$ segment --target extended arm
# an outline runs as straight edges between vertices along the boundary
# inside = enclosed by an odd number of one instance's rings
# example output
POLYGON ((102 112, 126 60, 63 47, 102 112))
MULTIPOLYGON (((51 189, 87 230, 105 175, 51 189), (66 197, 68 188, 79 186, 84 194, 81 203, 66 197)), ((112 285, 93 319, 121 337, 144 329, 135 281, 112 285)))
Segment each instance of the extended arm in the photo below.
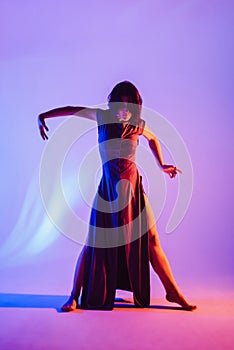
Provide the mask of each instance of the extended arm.
POLYGON ((72 116, 76 116, 81 117, 92 120, 96 120, 96 116, 97 110, 96 108, 76 107, 68 106, 66 107, 62 107, 54 109, 51 110, 40 114, 38 118, 38 124, 41 136, 44 140, 49 138, 48 137, 45 131, 49 131, 44 119, 57 117, 72 116))
POLYGON ((148 141, 149 142, 149 146, 159 165, 163 171, 164 172, 168 174, 171 178, 174 178, 178 172, 182 173, 182 171, 174 166, 175 165, 167 165, 164 163, 162 154, 160 144, 154 133, 152 132, 153 131, 146 126, 145 126, 142 134, 148 141))

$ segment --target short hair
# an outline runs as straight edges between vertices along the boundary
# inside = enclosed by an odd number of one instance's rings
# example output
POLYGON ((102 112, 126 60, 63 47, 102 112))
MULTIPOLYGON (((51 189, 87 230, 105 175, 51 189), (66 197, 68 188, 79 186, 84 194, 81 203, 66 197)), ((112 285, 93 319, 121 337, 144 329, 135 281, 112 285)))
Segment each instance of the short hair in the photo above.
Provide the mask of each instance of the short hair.
POLYGON ((142 99, 138 90, 131 82, 127 81, 123 81, 123 82, 118 83, 112 90, 108 97, 108 105, 112 113, 112 114, 116 114, 118 107, 118 103, 120 103, 123 96, 126 96, 128 99, 128 103, 130 103, 131 104, 129 108, 131 113, 132 113, 131 121, 138 123, 140 119, 142 106, 142 99))

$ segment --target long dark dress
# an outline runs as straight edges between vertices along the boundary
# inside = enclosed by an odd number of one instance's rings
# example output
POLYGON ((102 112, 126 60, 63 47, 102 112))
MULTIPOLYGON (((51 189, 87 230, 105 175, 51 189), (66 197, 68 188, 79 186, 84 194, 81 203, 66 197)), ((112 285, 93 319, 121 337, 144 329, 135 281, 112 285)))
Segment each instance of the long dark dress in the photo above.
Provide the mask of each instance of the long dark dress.
POLYGON ((101 156, 103 173, 93 205, 86 248, 86 255, 81 303, 81 308, 109 310, 113 308, 116 289, 128 290, 133 292, 135 305, 142 307, 149 305, 150 295, 149 264, 148 237, 148 227, 144 194, 140 176, 136 166, 135 160, 138 138, 144 127, 143 119, 136 125, 119 123, 111 114, 109 110, 99 110, 97 114, 99 151, 101 156))

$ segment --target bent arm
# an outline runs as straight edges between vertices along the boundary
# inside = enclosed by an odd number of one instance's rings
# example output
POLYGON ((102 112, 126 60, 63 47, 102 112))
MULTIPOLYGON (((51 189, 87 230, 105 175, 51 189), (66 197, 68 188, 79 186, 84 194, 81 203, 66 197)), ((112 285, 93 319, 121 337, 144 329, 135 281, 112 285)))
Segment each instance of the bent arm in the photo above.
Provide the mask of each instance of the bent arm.
POLYGON ((148 140, 149 146, 159 165, 161 167, 163 167, 164 163, 162 154, 160 144, 154 133, 153 133, 151 129, 146 126, 145 125, 142 135, 148 140))
POLYGON ((182 173, 182 171, 173 165, 167 165, 164 163, 160 144, 154 133, 153 133, 151 129, 146 126, 145 126, 142 134, 148 141, 149 142, 149 146, 159 165, 163 171, 164 172, 168 174, 171 178, 175 177, 177 173, 177 171, 181 173, 182 173))
POLYGON ((97 109, 95 108, 79 107, 66 106, 68 107, 62 107, 54 109, 51 110, 40 114, 38 118, 38 124, 41 136, 44 140, 48 139, 47 135, 45 131, 49 131, 44 119, 57 117, 74 116, 81 117, 92 120, 96 121, 97 119, 97 109))

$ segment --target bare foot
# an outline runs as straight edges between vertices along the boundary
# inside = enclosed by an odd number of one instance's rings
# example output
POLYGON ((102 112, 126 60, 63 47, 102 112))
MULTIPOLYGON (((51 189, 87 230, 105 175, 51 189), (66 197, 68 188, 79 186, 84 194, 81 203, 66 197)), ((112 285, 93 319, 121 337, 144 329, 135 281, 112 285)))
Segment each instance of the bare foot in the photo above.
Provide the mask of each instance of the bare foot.
POLYGON ((197 307, 196 305, 192 305, 188 303, 185 299, 182 294, 175 290, 172 290, 166 294, 166 299, 170 302, 174 302, 180 305, 181 305, 182 308, 188 311, 191 311, 196 309, 197 307))
POLYGON ((77 306, 77 301, 71 296, 67 301, 61 308, 62 311, 65 312, 75 311, 77 306))

